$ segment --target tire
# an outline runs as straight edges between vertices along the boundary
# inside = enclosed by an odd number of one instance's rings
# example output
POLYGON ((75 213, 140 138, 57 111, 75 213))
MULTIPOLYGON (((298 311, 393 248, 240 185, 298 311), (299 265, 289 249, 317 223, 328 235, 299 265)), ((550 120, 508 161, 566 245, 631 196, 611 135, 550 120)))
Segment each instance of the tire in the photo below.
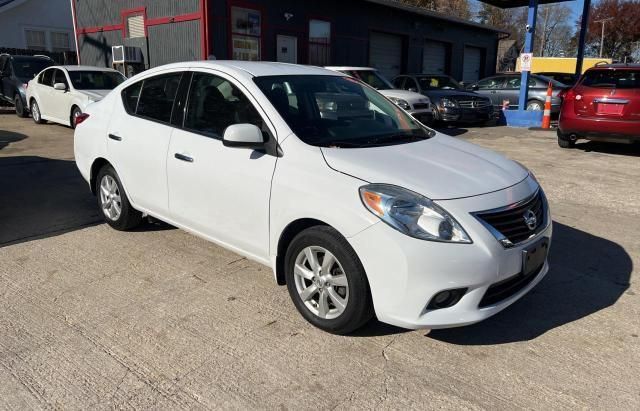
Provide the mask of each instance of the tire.
POLYGON ((530 111, 542 111, 544 108, 543 103, 539 102, 541 101, 534 100, 530 100, 527 102, 527 106, 526 109, 530 111))
POLYGON ((558 129, 557 133, 558 145, 562 148, 568 149, 576 147, 575 146, 575 140, 571 140, 568 136, 562 133, 558 129))
POLYGON ((75 129, 76 125, 76 119, 78 115, 82 114, 82 110, 79 107, 75 106, 74 106, 71 111, 70 118, 70 124, 71 128, 75 129))
POLYGON ((35 99, 33 99, 31 103, 31 107, 30 107, 32 115, 33 121, 37 124, 42 124, 46 122, 41 118, 41 114, 38 103, 37 103, 35 99))
POLYGON ((290 296, 296 308, 306 320, 315 326, 330 333, 342 335, 351 333, 365 324, 373 315, 373 308, 369 286, 364 269, 356 253, 343 236, 328 226, 316 226, 303 231, 294 238, 288 247, 285 258, 285 277, 290 296), (329 254, 334 256, 334 262, 327 268, 328 273, 323 273, 321 268, 314 270, 309 258, 310 253, 318 268, 330 260, 325 260, 329 254), (308 296, 306 302, 302 299, 305 292, 308 296), (325 302, 321 307, 321 300, 325 302), (296 274, 302 272, 306 275, 296 274))
POLYGON ((134 228, 139 225, 142 219, 142 213, 134 209, 130 203, 119 178, 113 167, 109 165, 105 165, 99 172, 96 181, 96 188, 98 208, 101 210, 106 222, 113 228, 120 231, 126 231, 134 228), (120 201, 116 201, 118 197, 120 201), (120 212, 116 212, 119 208, 120 212))
POLYGON ((22 101, 22 100, 18 94, 14 97, 14 103, 16 114, 19 117, 24 118, 28 117, 28 114, 22 101))

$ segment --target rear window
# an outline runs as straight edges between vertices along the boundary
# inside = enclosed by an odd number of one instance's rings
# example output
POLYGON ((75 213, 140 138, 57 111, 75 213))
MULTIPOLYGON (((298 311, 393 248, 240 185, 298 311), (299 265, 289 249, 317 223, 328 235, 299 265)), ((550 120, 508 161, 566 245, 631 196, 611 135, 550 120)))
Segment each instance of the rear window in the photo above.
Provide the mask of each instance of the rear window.
POLYGON ((31 57, 13 57, 13 68, 15 76, 22 80, 24 83, 34 78, 39 72, 48 67, 54 65, 54 61, 43 58, 31 57))
POLYGON ((127 79, 119 72, 91 70, 93 71, 69 71, 69 76, 74 87, 79 90, 112 90, 127 79))
POLYGON ((640 70, 591 70, 584 74, 584 77, 581 85, 590 87, 603 88, 614 88, 627 89, 640 88, 640 70))

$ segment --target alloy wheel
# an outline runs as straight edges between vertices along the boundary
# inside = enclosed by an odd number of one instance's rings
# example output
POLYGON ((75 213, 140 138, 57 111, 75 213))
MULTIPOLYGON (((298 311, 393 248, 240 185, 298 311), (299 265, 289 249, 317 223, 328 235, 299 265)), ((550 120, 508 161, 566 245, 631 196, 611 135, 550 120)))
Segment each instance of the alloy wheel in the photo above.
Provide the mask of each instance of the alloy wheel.
POLYGON ((115 221, 119 219, 122 212, 122 201, 118 185, 114 178, 109 175, 104 175, 100 184, 100 196, 103 214, 110 220, 115 221))
POLYGON ((36 102, 33 102, 32 105, 31 109, 33 118, 36 122, 39 122, 40 120, 40 115, 39 108, 36 102))
POLYGON ((307 309, 319 318, 330 320, 339 317, 346 309, 349 297, 349 288, 347 278, 342 266, 335 256, 325 248, 317 246, 311 246, 303 249, 298 255, 295 261, 294 275, 296 290, 307 309))

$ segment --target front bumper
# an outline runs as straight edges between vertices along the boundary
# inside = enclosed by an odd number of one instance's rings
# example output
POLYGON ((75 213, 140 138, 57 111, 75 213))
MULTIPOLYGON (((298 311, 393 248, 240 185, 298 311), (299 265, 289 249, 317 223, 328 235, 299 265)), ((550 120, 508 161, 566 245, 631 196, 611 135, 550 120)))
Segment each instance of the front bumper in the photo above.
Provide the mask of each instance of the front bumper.
POLYGON ((380 222, 349 239, 351 244, 359 256, 367 273, 376 314, 379 320, 394 325, 410 329, 429 328, 446 328, 471 324, 485 319, 504 309, 527 293, 546 275, 549 266, 546 261, 531 281, 518 291, 493 304, 479 308, 480 302, 490 286, 518 275, 522 270, 523 249, 544 236, 551 239, 552 227, 550 222, 535 238, 512 248, 505 249, 487 229, 470 213, 476 211, 500 207, 528 197, 538 188, 537 183, 530 178, 508 189, 476 197, 438 202, 458 220, 473 240, 473 244, 456 244, 425 241, 409 237, 380 222), (428 303, 439 291, 467 288, 463 297, 452 307, 432 310, 427 308, 428 303))
POLYGON ((439 109, 439 120, 446 122, 469 123, 476 123, 489 121, 495 119, 494 111, 492 106, 475 109, 471 109, 454 107, 443 107, 439 109))

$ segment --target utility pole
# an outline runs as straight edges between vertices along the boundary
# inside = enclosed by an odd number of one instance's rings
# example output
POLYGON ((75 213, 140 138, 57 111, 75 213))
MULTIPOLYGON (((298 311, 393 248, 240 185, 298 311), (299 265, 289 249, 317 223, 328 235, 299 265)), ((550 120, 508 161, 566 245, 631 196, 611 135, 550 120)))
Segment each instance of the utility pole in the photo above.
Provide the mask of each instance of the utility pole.
POLYGON ((595 23, 600 23, 602 24, 601 41, 599 57, 602 58, 603 54, 604 37, 605 23, 614 19, 613 17, 608 17, 610 18, 607 18, 595 21, 595 23))

